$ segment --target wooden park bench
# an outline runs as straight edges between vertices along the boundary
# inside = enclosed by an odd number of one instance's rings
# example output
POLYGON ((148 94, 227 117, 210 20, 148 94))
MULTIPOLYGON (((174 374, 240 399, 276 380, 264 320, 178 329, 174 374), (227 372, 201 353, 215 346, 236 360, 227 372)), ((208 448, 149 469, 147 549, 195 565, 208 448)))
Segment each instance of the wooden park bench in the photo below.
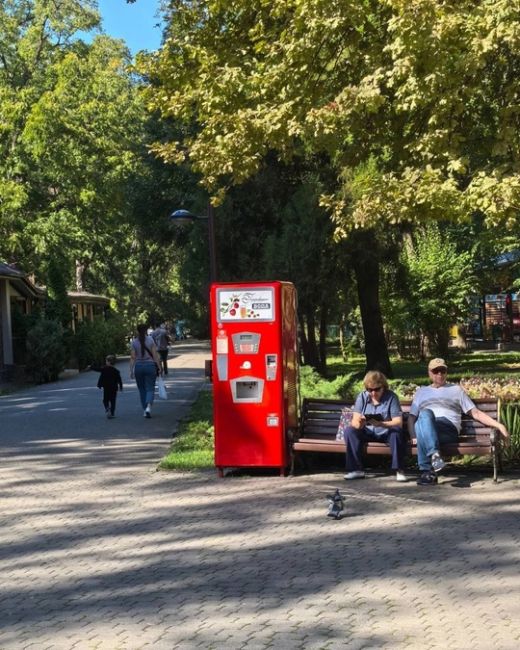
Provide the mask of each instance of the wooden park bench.
MULTIPOLYGON (((345 453, 345 442, 336 438, 342 408, 353 405, 351 401, 305 398, 303 402, 299 429, 292 444, 292 455, 291 474, 294 470, 294 466, 297 455, 303 452, 322 452, 345 453)), ((494 428, 486 426, 463 414, 461 431, 457 442, 441 445, 440 453, 445 457, 451 457, 468 455, 485 456, 489 455, 493 463, 493 481, 497 481, 498 471, 502 469, 500 452, 501 448, 498 432, 494 428)), ((496 420, 499 405, 497 399, 477 399, 473 403, 496 420)), ((391 455, 391 451, 387 444, 369 441, 366 445, 366 454, 371 455, 391 455)), ((403 427, 407 436, 407 418, 412 401, 401 401, 403 412, 403 427)), ((408 440, 408 455, 417 455, 416 440, 408 440)))

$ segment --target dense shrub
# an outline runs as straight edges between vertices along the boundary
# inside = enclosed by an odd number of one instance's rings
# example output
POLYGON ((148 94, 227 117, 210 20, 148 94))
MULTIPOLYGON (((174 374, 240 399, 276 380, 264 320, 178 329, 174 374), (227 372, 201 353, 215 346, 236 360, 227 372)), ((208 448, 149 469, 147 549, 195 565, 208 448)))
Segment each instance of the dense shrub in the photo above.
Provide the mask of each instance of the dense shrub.
POLYGON ((300 366, 300 393, 302 398, 309 397, 319 397, 329 399, 338 399, 351 398, 353 395, 353 374, 341 375, 330 381, 322 378, 317 371, 310 366, 300 366))
POLYGON ((72 351, 76 359, 80 371, 90 365, 102 365, 107 354, 118 354, 127 352, 127 346, 125 338, 125 328, 120 317, 113 316, 107 320, 97 319, 93 321, 83 321, 78 326, 72 340, 72 351))
POLYGON ((64 342, 64 328, 58 321, 41 318, 27 331, 26 346, 26 373, 37 383, 43 383, 56 380, 60 372, 64 369, 67 356, 67 348, 64 342))

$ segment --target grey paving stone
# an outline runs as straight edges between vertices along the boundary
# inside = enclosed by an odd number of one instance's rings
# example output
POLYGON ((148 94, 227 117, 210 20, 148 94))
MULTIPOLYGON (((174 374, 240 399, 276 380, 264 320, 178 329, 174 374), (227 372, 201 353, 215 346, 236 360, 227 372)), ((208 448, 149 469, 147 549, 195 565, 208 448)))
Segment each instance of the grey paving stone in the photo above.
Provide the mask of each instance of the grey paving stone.
POLYGON ((218 649, 402 649, 422 647, 457 650, 515 650, 520 644, 520 583, 519 476, 510 472, 495 486, 487 475, 469 472, 463 477, 468 489, 458 489, 460 474, 446 474, 435 489, 419 490, 413 482, 398 486, 390 475, 376 473, 354 485, 345 484, 339 471, 283 478, 266 473, 219 479, 213 470, 196 475, 155 471, 158 460, 166 452, 174 427, 204 382, 203 369, 208 352, 196 343, 179 346, 168 379, 172 401, 156 404, 152 421, 142 419, 136 391, 122 365, 125 386, 114 421, 104 418, 93 373, 0 398, 0 560, 2 568, 0 595, 0 649, 26 648, 123 650, 189 648, 218 649), (326 494, 336 485, 345 493, 346 515, 340 522, 326 518, 326 494))

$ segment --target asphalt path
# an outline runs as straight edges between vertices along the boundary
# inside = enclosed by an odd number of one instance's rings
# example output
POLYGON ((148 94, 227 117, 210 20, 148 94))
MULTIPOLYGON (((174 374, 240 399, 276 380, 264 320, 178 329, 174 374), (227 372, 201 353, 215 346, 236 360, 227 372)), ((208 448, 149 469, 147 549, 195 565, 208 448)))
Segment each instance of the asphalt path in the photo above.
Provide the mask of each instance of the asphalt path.
POLYGON ((44 462, 46 458, 53 464, 56 454, 62 462, 82 460, 90 463, 105 459, 117 448, 117 453, 123 453, 127 462, 149 464, 163 455, 179 421, 186 413, 204 382, 204 359, 209 357, 209 349, 205 343, 188 340, 170 347, 169 372, 165 379, 169 400, 159 400, 156 393, 151 420, 144 418, 135 381, 130 379, 128 358, 121 360, 116 364, 123 378, 123 391, 118 393, 115 419, 107 419, 102 402, 102 390, 97 388, 98 373, 94 371, 82 372, 52 383, 31 387, 0 398, 0 439, 2 446, 2 462, 25 462, 36 458, 44 462))

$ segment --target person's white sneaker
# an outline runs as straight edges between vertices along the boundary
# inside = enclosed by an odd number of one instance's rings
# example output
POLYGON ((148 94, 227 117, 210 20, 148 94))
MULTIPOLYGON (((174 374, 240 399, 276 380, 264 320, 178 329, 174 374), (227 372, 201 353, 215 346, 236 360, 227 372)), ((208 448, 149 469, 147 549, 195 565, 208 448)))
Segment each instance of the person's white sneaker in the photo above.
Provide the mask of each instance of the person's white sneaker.
POLYGON ((347 480, 360 479, 365 478, 365 472, 363 471, 351 471, 344 475, 344 479, 347 480))
POLYGON ((399 482, 407 482, 408 480, 406 475, 401 471, 396 471, 396 481, 399 482))
POLYGON ((144 412, 144 417, 147 418, 151 418, 151 406, 148 404, 144 412))

